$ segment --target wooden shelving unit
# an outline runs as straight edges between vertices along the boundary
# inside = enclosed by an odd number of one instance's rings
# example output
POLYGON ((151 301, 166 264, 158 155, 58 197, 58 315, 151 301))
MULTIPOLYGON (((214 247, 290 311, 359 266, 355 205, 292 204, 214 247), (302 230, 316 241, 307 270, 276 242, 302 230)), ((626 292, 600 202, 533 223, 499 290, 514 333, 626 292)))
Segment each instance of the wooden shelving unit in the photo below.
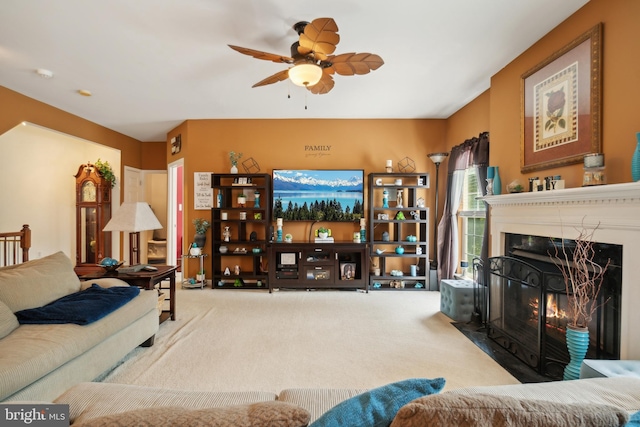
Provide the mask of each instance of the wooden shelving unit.
POLYGON ((379 275, 374 271, 370 272, 369 289, 429 289, 429 235, 428 231, 429 217, 429 208, 426 203, 430 182, 428 173, 370 173, 368 177, 368 231, 369 255, 372 261, 372 268, 379 267, 379 275), (400 248, 397 253, 396 248, 400 248))
POLYGON ((214 206, 211 211, 212 225, 212 289, 268 289, 268 274, 266 270, 267 246, 271 237, 269 233, 271 221, 271 176, 267 174, 242 174, 212 174, 212 188, 214 192, 214 206), (237 201, 240 194, 247 196, 244 206, 237 201), (221 251, 221 247, 227 247, 226 253, 221 251), (226 238, 225 227, 229 232, 226 238))

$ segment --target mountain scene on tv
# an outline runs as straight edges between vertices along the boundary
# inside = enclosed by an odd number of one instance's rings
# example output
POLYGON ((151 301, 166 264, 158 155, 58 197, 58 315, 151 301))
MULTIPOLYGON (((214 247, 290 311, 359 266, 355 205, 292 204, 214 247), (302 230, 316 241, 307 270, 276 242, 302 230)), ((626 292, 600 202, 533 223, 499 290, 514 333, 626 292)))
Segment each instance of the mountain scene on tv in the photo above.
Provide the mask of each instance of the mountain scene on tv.
POLYGON ((286 221, 301 221, 305 220, 314 221, 348 221, 359 220, 364 214, 363 194, 364 186, 364 174, 362 170, 273 170, 273 210, 274 218, 282 218, 286 221))

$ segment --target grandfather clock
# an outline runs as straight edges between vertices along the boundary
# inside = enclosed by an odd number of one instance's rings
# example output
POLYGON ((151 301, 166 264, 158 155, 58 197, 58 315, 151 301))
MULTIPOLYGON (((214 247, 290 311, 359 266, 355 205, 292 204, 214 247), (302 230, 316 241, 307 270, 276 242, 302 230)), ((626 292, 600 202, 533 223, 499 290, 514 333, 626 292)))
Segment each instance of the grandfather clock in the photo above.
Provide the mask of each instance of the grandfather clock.
POLYGON ((111 217, 111 183, 104 179, 94 164, 88 163, 80 166, 75 176, 76 180, 76 273, 81 274, 93 270, 103 257, 111 257, 111 233, 102 231, 111 217))

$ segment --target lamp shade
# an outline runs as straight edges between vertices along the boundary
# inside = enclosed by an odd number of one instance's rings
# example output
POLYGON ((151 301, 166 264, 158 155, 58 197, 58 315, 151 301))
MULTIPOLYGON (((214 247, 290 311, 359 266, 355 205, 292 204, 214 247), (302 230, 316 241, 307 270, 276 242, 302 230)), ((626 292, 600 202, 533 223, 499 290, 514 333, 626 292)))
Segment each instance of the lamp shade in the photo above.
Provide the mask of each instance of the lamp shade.
POLYGON ((124 202, 103 229, 103 231, 113 231, 134 232, 161 229, 162 226, 147 203, 143 202, 124 202))
POLYGON ((446 153, 443 152, 439 153, 432 153, 427 155, 435 164, 439 165, 449 154, 450 153, 446 153))
POLYGON ((315 64, 309 63, 303 63, 294 66, 288 70, 288 75, 291 81, 296 85, 305 87, 312 86, 316 84, 320 81, 323 72, 321 67, 315 64))

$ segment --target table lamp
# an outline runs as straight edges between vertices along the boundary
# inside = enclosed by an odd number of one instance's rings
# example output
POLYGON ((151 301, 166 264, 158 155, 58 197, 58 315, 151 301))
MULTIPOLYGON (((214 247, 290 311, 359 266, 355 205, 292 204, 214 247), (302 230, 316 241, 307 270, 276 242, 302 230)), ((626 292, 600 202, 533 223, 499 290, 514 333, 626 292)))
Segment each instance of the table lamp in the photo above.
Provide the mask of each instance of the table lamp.
POLYGON ((148 203, 142 202, 124 202, 103 229, 103 231, 108 231, 129 232, 129 252, 129 261, 130 265, 136 265, 140 263, 140 256, 139 252, 140 242, 140 232, 143 231, 161 229, 162 226, 151 209, 148 203))

